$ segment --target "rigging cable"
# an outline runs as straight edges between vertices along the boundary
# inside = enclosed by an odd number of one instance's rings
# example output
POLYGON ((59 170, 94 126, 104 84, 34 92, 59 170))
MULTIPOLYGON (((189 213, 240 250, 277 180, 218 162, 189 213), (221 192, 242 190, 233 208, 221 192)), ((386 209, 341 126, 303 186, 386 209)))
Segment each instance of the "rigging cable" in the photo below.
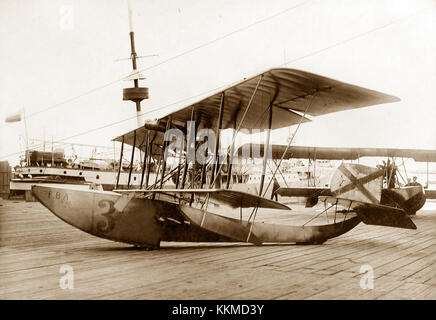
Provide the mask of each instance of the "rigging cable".
MULTIPOLYGON (((382 29, 399 22, 407 19, 417 14, 424 10, 419 10, 405 17, 394 20, 388 23, 359 34, 347 39, 338 42, 327 47, 289 61, 281 65, 285 66, 290 63, 298 61, 320 53, 326 50, 343 44, 356 39, 373 32, 382 29)), ((215 88, 190 97, 150 110, 146 112, 141 113, 140 116, 155 112, 159 110, 162 110, 181 102, 200 96, 204 95, 208 93, 221 90, 226 87, 229 87, 241 81, 236 81, 228 85, 223 85, 215 88)), ((137 118, 138 114, 125 119, 121 120, 96 128, 91 129, 65 138, 60 139, 57 141, 62 141, 90 133, 96 131, 119 124, 137 118)), ((15 152, 10 154, 0 156, 0 159, 5 158, 16 155, 23 152, 15 152)), ((122 79, 110 82, 110 84, 115 83, 125 78, 122 79)), ((0 129, 4 127, 6 125, 2 125, 0 129)), ((68 100, 71 101, 75 99, 73 98, 68 100)), ((103 86, 105 87, 109 85, 109 84, 103 86)), ((92 91, 91 89, 88 93, 92 91)))
MULTIPOLYGON (((128 75, 118 79, 112 81, 87 91, 83 93, 60 102, 41 110, 37 111, 26 116, 26 119, 47 111, 57 108, 63 105, 76 100, 84 96, 86 96, 100 90, 122 81, 129 77, 131 77, 139 74, 142 72, 150 70, 186 55, 215 43, 235 34, 241 32, 254 26, 260 24, 296 9, 301 6, 314 0, 308 0, 287 8, 283 10, 265 18, 256 21, 252 23, 235 30, 231 32, 218 37, 212 40, 199 45, 195 47, 182 52, 178 54, 168 58, 158 63, 148 67, 133 72, 128 75)), ((6 127, 11 123, 7 123, 0 126, 0 129, 6 127)))
MULTIPOLYGON (((300 117, 299 122, 297 126, 291 139, 289 139, 288 145, 283 153, 278 165, 275 166, 277 166, 271 177, 267 186, 264 192, 261 196, 264 197, 274 177, 278 170, 285 155, 295 136, 298 131, 298 130, 310 107, 311 106, 317 92, 316 90, 313 94, 312 98, 308 104, 303 115, 303 116, 300 117)), ((257 208, 254 208, 248 219, 248 223, 250 223, 251 218, 253 218, 252 222, 250 226, 249 233, 247 239, 247 243, 252 233, 253 226, 257 215, 258 210, 258 206, 257 208)), ((269 151, 265 149, 270 147, 268 145, 264 147, 264 155, 269 151)), ((271 108, 274 106, 270 106, 271 108)))

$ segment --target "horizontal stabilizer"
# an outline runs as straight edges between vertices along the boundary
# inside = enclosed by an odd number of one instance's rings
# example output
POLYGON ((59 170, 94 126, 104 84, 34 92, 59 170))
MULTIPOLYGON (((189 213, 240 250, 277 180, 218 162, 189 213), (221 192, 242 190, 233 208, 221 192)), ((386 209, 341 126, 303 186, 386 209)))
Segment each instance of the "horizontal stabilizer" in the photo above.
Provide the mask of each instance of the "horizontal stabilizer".
POLYGON ((417 229, 416 226, 404 210, 387 206, 362 202, 346 199, 331 197, 320 197, 321 201, 327 202, 332 204, 336 204, 353 211, 358 215, 365 224, 371 225, 386 226, 409 229, 417 229))
POLYGON ((409 229, 417 229, 416 225, 413 222, 404 210, 388 207, 381 208, 380 206, 375 207, 372 205, 368 205, 364 206, 360 206, 355 208, 356 213, 362 220, 366 224, 372 225, 387 226, 409 229))
POLYGON ((426 199, 436 199, 436 190, 430 190, 426 189, 425 191, 425 195, 426 199))
POLYGON ((132 189, 130 190, 114 190, 115 192, 124 193, 134 192, 137 193, 146 193, 150 192, 172 194, 184 194, 209 195, 209 197, 234 208, 243 208, 256 207, 276 209, 287 210, 291 210, 289 207, 279 202, 267 199, 263 197, 240 191, 224 189, 153 189, 149 190, 145 189, 132 189))

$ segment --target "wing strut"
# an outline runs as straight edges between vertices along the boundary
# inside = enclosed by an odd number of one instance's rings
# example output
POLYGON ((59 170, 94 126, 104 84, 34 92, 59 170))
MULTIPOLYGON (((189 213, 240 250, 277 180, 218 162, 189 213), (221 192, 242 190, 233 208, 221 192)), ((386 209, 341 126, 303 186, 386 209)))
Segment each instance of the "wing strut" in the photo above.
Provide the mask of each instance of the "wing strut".
POLYGON ((120 154, 119 166, 118 171, 116 185, 116 189, 118 189, 120 174, 122 166, 122 160, 124 148, 124 134, 122 137, 122 142, 120 154))
POLYGON ((219 152, 220 136, 220 132, 222 125, 223 115, 225 104, 225 92, 223 91, 222 93, 218 119, 216 135, 215 136, 215 160, 213 164, 212 163, 211 179, 211 183, 210 187, 213 187, 212 186, 215 181, 215 175, 218 179, 219 175, 220 170, 216 171, 217 167, 219 169, 218 165, 219 161, 219 152))
POLYGON ((133 141, 131 157, 129 173, 128 178, 127 189, 131 188, 130 187, 131 176, 133 168, 133 163, 135 151, 136 143, 136 129, 134 132, 133 141))
MULTIPOLYGON (((270 140, 272 123, 273 110, 272 108, 275 98, 273 98, 269 106, 268 131, 266 139, 265 146, 266 150, 268 150, 270 144, 270 140)), ((262 173, 259 190, 259 196, 262 197, 262 194, 265 176, 268 158, 268 152, 264 152, 264 156, 263 163, 262 173)), ((255 207, 248 220, 249 222, 252 216, 253 220, 250 226, 249 232, 246 241, 247 242, 249 241, 251 234, 252 236, 252 231, 255 219, 257 214, 258 208, 259 207, 255 207)), ((270 181, 272 181, 273 176, 272 176, 270 181)))
MULTIPOLYGON (((273 110, 272 109, 272 104, 274 100, 272 100, 269 106, 268 130, 265 145, 266 150, 268 150, 270 143, 271 130, 273 110)), ((262 196, 263 187, 264 183, 265 176, 267 163, 268 159, 268 152, 264 152, 264 155, 262 172, 259 190, 259 196, 262 196)))
MULTIPOLYGON (((289 138, 288 144, 285 149, 285 150, 282 155, 278 165, 276 163, 276 168, 274 172, 273 173, 272 177, 274 177, 282 162, 295 136, 298 131, 303 119, 304 119, 312 104, 316 95, 317 91, 313 94, 312 98, 306 108, 302 117, 300 117, 299 122, 291 138, 290 140, 289 138)), ((271 179, 268 184, 265 191, 264 195, 265 195, 273 179, 271 179)), ((268 151, 264 149, 264 156, 267 152, 268 151)))
MULTIPOLYGON (((164 154, 162 166, 162 171, 160 184, 160 188, 162 188, 164 180, 165 173, 166 167, 166 161, 168 156, 167 149, 169 140, 164 138, 164 144, 163 148, 164 154)), ((171 117, 169 117, 166 124, 166 128, 165 135, 166 135, 171 127, 171 117)))
POLYGON ((236 119, 234 120, 233 129, 234 129, 232 143, 230 147, 230 155, 228 158, 229 162, 228 163, 228 169, 226 185, 226 189, 229 189, 231 178, 232 180, 232 168, 234 156, 235 149, 234 147, 234 143, 237 132, 236 131, 236 119))
MULTIPOLYGON (((140 185, 141 189, 143 186, 144 180, 144 176, 146 171, 147 163, 148 151, 148 147, 146 147, 144 152, 144 156, 142 166, 141 180, 140 185)), ((146 142, 147 146, 149 145, 149 141, 150 133, 148 129, 147 131, 146 138, 146 142)))

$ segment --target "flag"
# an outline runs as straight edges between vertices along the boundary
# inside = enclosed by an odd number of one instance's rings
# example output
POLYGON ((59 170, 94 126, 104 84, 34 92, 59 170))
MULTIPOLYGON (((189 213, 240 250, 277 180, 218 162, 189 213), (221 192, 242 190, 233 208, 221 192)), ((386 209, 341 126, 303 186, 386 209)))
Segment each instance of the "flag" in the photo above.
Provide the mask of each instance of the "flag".
POLYGON ((15 112, 16 113, 11 114, 5 118, 5 122, 8 123, 13 122, 17 122, 21 121, 21 111, 19 111, 15 112))

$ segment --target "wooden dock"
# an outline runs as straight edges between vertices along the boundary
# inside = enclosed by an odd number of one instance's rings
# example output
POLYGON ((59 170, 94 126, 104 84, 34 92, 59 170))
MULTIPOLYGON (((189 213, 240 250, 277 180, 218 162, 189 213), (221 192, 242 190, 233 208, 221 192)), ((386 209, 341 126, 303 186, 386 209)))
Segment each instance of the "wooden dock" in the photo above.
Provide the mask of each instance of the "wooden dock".
POLYGON ((162 250, 150 251, 94 237, 74 228, 57 218, 38 202, 4 200, 0 205, 0 299, 336 299, 436 299, 436 203, 428 203, 413 219, 419 229, 410 230, 370 226, 361 223, 349 233, 328 241, 322 245, 271 245, 257 246, 242 244, 162 243, 162 250), (59 283, 63 274, 59 269, 64 265, 72 266, 74 273, 74 289, 61 289, 59 283), (362 289, 360 285, 362 277, 370 274, 359 272, 363 265, 372 266, 374 275, 374 289, 362 289))

